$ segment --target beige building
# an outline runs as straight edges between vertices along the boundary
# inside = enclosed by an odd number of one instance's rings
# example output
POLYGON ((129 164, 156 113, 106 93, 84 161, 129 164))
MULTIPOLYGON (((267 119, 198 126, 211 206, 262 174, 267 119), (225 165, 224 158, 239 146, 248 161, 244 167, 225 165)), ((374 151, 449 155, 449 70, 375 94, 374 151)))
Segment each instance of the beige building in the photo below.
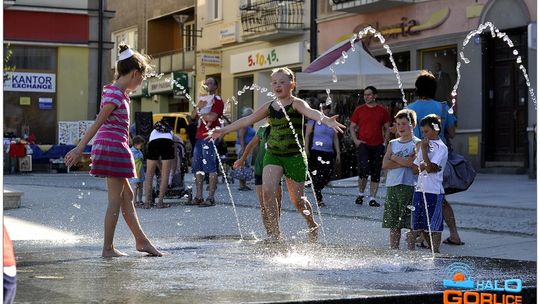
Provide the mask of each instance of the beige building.
MULTIPOLYGON (((536 40, 537 0, 492 0, 458 1, 439 0, 425 1, 364 1, 334 0, 318 2, 318 48, 319 54, 370 25, 382 33, 393 54, 399 70, 409 70, 426 69, 432 71, 439 79, 437 99, 451 103, 451 92, 457 80, 456 65, 461 62, 461 78, 457 92, 457 101, 454 108, 458 121, 457 135, 453 142, 453 148, 467 157, 478 169, 491 172, 526 173, 536 176, 536 105, 528 90, 520 65, 527 70, 532 89, 536 92, 536 40), (467 46, 463 46, 466 35, 488 21, 492 23, 514 42, 511 48, 503 39, 493 38, 486 32, 471 38, 467 46), (459 58, 461 50, 471 63, 467 64, 459 58)), ((378 40, 372 37, 364 40, 370 52, 382 63, 391 67, 386 51, 378 40)), ((399 101, 401 97, 389 95, 386 102, 399 101)), ((350 98, 349 103, 355 105, 359 98, 350 98)), ((413 101, 412 91, 408 96, 409 101, 413 101)))
POLYGON ((287 66, 294 71, 300 71, 305 62, 309 62, 309 54, 306 47, 309 43, 309 2, 304 1, 218 0, 198 0, 197 5, 197 24, 202 31, 202 37, 197 40, 196 69, 196 78, 197 82, 211 76, 219 80, 221 95, 226 102, 225 114, 235 120, 245 107, 256 108, 268 100, 267 94, 270 90, 270 75, 273 68, 287 66), (254 84, 263 89, 257 90, 247 89, 254 84), (245 91, 241 95, 238 91, 245 91))
MULTIPOLYGON (((110 38, 116 49, 119 43, 123 42, 142 53, 150 55, 159 77, 152 77, 144 81, 140 89, 132 94, 132 114, 139 111, 159 113, 188 111, 190 106, 186 94, 192 94, 193 81, 195 68, 195 58, 196 36, 201 34, 196 31, 195 21, 195 6, 193 0, 180 0, 176 1, 158 0, 154 1, 138 0, 110 0, 109 9, 116 11, 115 18, 110 21, 110 38), (181 89, 186 87, 186 93, 181 89)), ((117 57, 116 52, 111 52, 109 65, 110 79, 113 80, 114 68, 117 57)))

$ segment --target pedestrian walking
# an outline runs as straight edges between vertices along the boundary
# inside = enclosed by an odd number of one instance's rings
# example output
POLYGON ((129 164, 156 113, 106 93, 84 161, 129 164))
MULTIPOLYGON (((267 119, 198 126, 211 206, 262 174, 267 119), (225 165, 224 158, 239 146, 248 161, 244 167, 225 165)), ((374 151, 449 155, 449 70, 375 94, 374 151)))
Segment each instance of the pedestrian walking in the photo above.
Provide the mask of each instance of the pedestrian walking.
MULTIPOLYGON (((319 207, 323 207, 326 205, 323 201, 322 190, 332 178, 334 166, 334 162, 340 163, 340 148, 338 136, 336 131, 324 124, 319 124, 314 120, 310 120, 306 125, 306 153, 308 157, 308 163, 315 193, 316 200, 319 207)), ((328 116, 330 113, 330 105, 321 104, 321 112, 328 116)))
MULTIPOLYGON (((236 152, 238 156, 242 155, 246 147, 255 136, 256 134, 255 129, 251 126, 247 126, 237 130, 237 140, 235 146, 236 152)), ((249 191, 252 189, 247 186, 247 180, 244 178, 239 178, 239 191, 249 191)), ((241 117, 245 117, 253 113, 253 109, 248 107, 243 110, 241 117)), ((252 160, 251 154, 248 154, 245 164, 249 167, 251 166, 252 160)))
POLYGON ((364 96, 365 104, 357 107, 351 116, 350 131, 354 143, 357 148, 358 180, 359 193, 356 199, 355 203, 359 205, 363 204, 366 195, 365 191, 367 184, 367 179, 370 175, 369 206, 376 207, 380 206, 376 199, 376 195, 378 190, 380 179, 383 156, 388 138, 390 118, 388 111, 382 106, 377 103, 377 90, 374 86, 369 86, 364 89, 364 96))

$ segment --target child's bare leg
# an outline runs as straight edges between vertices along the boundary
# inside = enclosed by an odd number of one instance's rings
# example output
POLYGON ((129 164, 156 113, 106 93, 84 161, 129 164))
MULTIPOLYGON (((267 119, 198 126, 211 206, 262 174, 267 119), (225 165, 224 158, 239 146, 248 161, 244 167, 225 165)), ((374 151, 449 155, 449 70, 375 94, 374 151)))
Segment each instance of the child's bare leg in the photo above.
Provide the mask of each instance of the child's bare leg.
POLYGON ((417 233, 412 230, 411 230, 406 233, 407 246, 408 250, 415 250, 415 244, 417 236, 417 233))
POLYGON ((271 233, 270 224, 267 219, 268 219, 268 213, 264 205, 263 200, 263 189, 262 185, 257 185, 256 188, 256 192, 259 200, 261 211, 261 216, 263 224, 268 235, 272 234, 271 233))
POLYGON ((147 160, 147 169, 145 177, 144 187, 144 191, 146 198, 144 202, 144 208, 146 208, 147 209, 151 207, 152 201, 152 185, 156 167, 156 161, 154 160, 147 160))
POLYGON ((433 251, 436 253, 440 253, 440 250, 439 250, 441 242, 441 237, 442 233, 440 232, 432 232, 432 236, 433 242, 432 247, 433 245, 433 251))
POLYGON ((400 240, 401 234, 401 229, 397 228, 391 228, 390 230, 390 234, 389 238, 390 242, 390 248, 393 249, 399 249, 400 240))
MULTIPOLYGON (((115 230, 117 223, 121 206, 123 202, 122 193, 123 181, 127 179, 107 177, 108 201, 108 205, 105 216, 104 223, 104 243, 102 253, 102 257, 113 257, 126 256, 126 254, 114 248, 114 244, 113 243, 115 230)), ((132 197, 130 197, 130 204, 132 204, 132 197)))
POLYGON ((168 180, 170 169, 171 163, 172 165, 172 160, 161 160, 160 175, 159 194, 157 206, 159 208, 164 207, 163 200, 166 193, 168 189, 168 180))
POLYGON ((123 217, 125 221, 135 238, 136 244, 136 249, 142 252, 146 252, 152 255, 158 256, 162 256, 162 253, 153 246, 143 231, 141 226, 135 209, 132 203, 133 193, 129 184, 126 179, 125 181, 122 193, 122 199, 123 199, 121 207, 123 217))
POLYGON ((267 232, 269 237, 273 239, 278 239, 281 237, 280 233, 279 224, 279 215, 280 211, 276 203, 276 196, 275 191, 282 175, 283 171, 282 167, 274 165, 266 165, 263 170, 263 206, 264 204, 263 213, 263 222, 268 222, 267 232))
POLYGON ((280 219, 282 202, 282 195, 283 197, 282 190, 282 186, 279 182, 278 185, 276 188, 276 202, 279 213, 278 214, 278 222, 280 219))
POLYGON ((315 222, 312 207, 310 203, 304 195, 304 187, 305 187, 303 182, 297 182, 289 178, 286 178, 286 182, 290 198, 295 207, 302 215, 305 219, 307 223, 309 230, 309 237, 310 241, 316 241, 318 234, 318 229, 319 225, 315 222))

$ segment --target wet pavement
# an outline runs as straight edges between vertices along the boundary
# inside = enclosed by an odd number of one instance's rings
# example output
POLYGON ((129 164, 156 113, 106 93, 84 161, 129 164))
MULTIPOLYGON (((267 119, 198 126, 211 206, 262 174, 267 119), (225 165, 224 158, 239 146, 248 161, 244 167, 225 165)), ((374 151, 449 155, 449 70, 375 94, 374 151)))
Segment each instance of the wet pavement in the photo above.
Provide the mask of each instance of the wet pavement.
POLYGON ((400 296, 396 303, 422 303, 426 298, 429 303, 442 303, 442 279, 447 278, 446 268, 453 262, 464 262, 474 270, 474 278, 487 280, 521 278, 526 288, 536 288, 536 221, 535 201, 515 207, 505 207, 500 195, 489 204, 475 196, 474 204, 455 200, 456 218, 467 219, 468 226, 460 230, 465 246, 442 245, 440 254, 434 260, 428 250, 419 250, 412 252, 387 250, 388 231, 381 228, 382 209, 353 205, 354 188, 325 188, 328 207, 321 210, 324 230, 317 245, 307 244, 306 224, 285 199, 281 226, 287 241, 281 244, 268 244, 260 240, 264 235, 257 201, 253 192, 238 192, 234 184, 232 190, 240 222, 239 231, 224 184, 219 185, 218 205, 209 209, 183 205, 183 201, 171 201, 174 207, 165 209, 138 210, 143 228, 156 245, 169 254, 161 258, 148 257, 134 250, 134 241, 124 222, 120 218, 115 239, 116 246, 131 256, 123 258, 107 259, 100 258, 103 216, 106 206, 106 194, 103 180, 78 173, 64 174, 39 174, 4 176, 5 187, 24 192, 22 208, 4 211, 5 223, 14 240, 17 258, 19 286, 15 303, 225 303, 291 301, 317 301, 337 299, 377 299, 400 296), (488 215, 501 220, 489 221, 488 215))

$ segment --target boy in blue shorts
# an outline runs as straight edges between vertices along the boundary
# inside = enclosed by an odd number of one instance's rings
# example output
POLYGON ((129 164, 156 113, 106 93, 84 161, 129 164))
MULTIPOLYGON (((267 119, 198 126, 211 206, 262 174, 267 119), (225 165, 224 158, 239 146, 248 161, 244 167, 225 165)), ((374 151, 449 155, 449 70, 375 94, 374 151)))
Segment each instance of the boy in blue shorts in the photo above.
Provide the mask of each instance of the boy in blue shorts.
POLYGON ((423 118, 420 123, 421 129, 423 134, 423 138, 417 146, 417 154, 412 171, 419 176, 413 199, 414 210, 412 216, 412 230, 417 234, 422 230, 425 235, 425 239, 432 242, 433 252, 438 253, 441 241, 441 236, 443 229, 442 202, 444 195, 444 189, 442 185, 444 168, 447 161, 448 153, 448 148, 439 137, 439 132, 442 130, 440 117, 434 114, 430 114, 423 118), (432 232, 431 238, 425 232, 432 232))

